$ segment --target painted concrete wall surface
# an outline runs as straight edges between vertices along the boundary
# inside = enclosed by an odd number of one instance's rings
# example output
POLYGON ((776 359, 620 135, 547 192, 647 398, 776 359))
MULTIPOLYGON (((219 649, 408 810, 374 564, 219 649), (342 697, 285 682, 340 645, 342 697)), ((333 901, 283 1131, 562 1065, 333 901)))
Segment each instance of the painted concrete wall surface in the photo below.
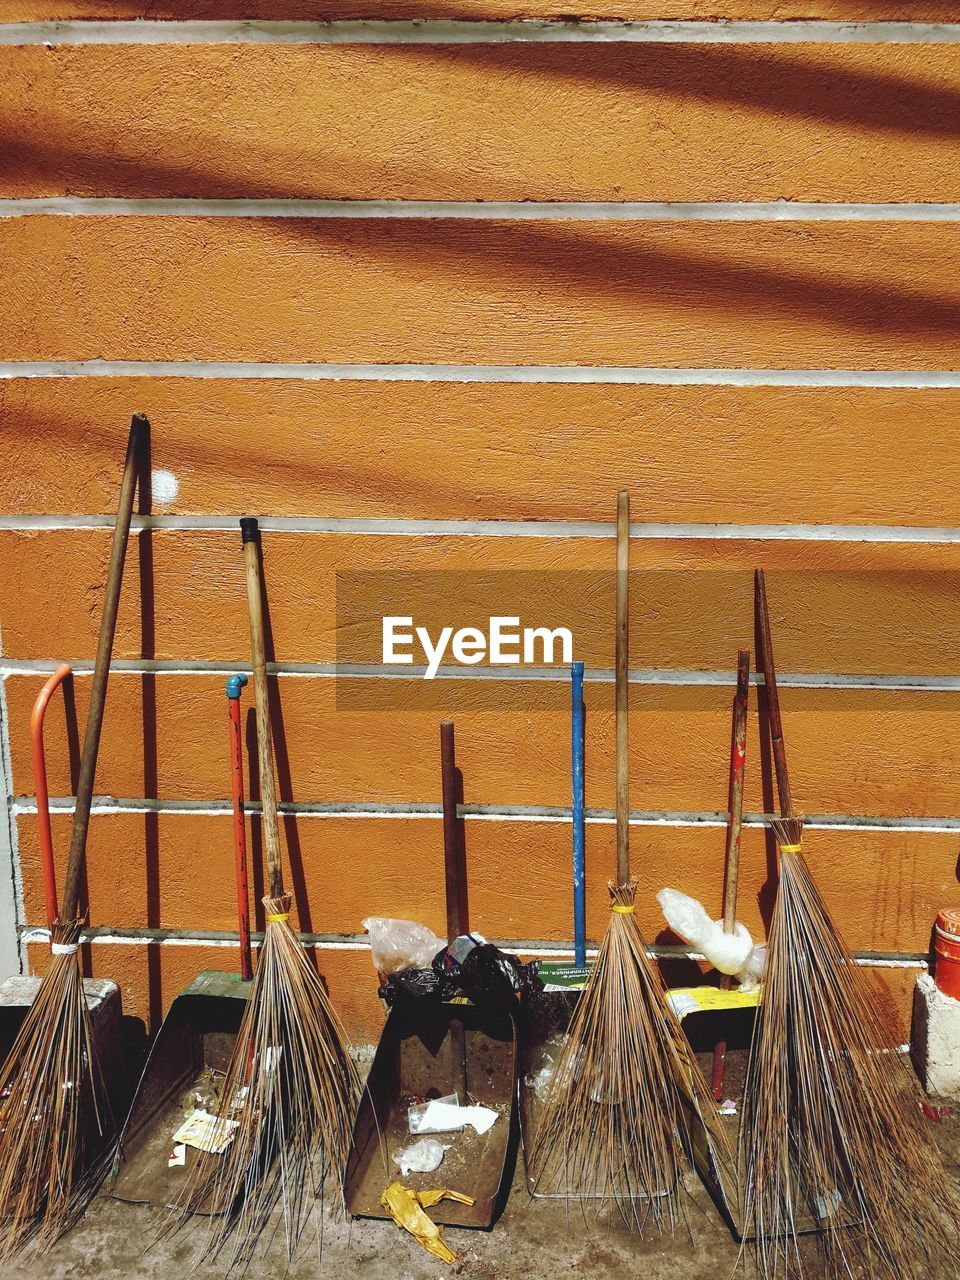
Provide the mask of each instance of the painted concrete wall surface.
MULTIPOLYGON (((904 1027, 936 911, 960 897, 960 24, 949 0, 604 0, 576 7, 547 0, 327 0, 109 0, 0 0, 0 675, 0 968, 43 970, 47 954, 29 730, 32 701, 57 661, 75 664, 73 701, 50 703, 47 750, 55 848, 64 857, 124 443, 131 412, 151 419, 151 464, 128 553, 88 851, 89 973, 120 981, 126 1011, 153 1026, 196 970, 236 964, 224 678, 250 654, 237 517, 261 516, 270 617, 284 854, 298 918, 351 1036, 370 1041, 382 1021, 361 918, 393 914, 444 930, 437 721, 456 716, 473 927, 532 956, 570 949, 569 694, 562 668, 533 681, 474 666, 428 689, 415 673, 393 670, 336 603, 344 573, 490 582, 472 605, 550 612, 562 580, 576 582, 578 655, 587 661, 588 935, 601 934, 613 858, 613 508, 618 487, 632 491, 631 773, 638 911, 649 942, 670 943, 653 894, 670 883, 720 911, 730 707, 737 647, 753 648, 752 569, 766 567, 793 780, 816 879, 847 941, 904 1027)), ((776 868, 760 817, 774 805, 754 695, 750 712, 740 916, 757 935, 769 922, 776 868)), ((252 817, 253 901, 260 914, 260 823, 252 817)))

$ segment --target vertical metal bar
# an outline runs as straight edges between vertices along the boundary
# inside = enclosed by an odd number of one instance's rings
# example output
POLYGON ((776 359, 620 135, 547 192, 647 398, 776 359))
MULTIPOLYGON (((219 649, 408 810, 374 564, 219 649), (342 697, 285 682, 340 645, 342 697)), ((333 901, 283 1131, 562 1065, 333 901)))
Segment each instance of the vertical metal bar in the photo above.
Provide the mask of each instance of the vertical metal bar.
POLYGON ((464 903, 462 859, 458 810, 454 725, 452 721, 443 721, 440 727, 445 881, 447 927, 448 944, 461 934, 468 932, 468 923, 465 917, 464 903))
POLYGON ((585 710, 583 698, 584 662, 578 661, 571 665, 571 684, 572 702, 571 707, 572 809, 573 867, 574 935, 575 964, 579 969, 586 966, 585 871, 584 767, 584 728, 585 710))
MULTIPOLYGON (((446 910, 448 944, 452 944, 456 937, 468 931, 462 882, 462 855, 457 807, 457 779, 454 726, 453 721, 443 721, 440 727, 446 910)), ((468 1091, 465 1030, 462 1019, 450 1018, 449 1030, 454 1088, 461 1103, 466 1104, 469 1096, 468 1091)))
POLYGON ((57 890, 51 827, 43 734, 44 717, 49 700, 56 689, 66 678, 73 676, 70 664, 60 664, 43 686, 36 700, 31 717, 31 742, 35 792, 37 804, 38 831, 48 925, 52 926, 58 917, 57 890))

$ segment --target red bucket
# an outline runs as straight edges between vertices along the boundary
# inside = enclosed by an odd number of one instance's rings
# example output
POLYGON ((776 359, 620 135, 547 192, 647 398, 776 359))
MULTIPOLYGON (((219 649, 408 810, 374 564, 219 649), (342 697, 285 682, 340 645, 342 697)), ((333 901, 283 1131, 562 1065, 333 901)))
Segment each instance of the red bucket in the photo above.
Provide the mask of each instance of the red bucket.
POLYGON ((939 990, 950 997, 960 1000, 960 909, 945 909, 938 914, 935 926, 935 981, 939 990))

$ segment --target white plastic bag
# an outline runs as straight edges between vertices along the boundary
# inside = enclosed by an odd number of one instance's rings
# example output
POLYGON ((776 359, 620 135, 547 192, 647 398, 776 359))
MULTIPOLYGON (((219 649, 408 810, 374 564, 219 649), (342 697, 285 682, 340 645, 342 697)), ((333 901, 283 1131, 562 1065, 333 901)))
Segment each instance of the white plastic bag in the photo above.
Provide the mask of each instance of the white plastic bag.
POLYGON ((397 1153, 394 1158, 400 1169, 401 1175, 405 1177, 412 1172, 432 1172, 437 1169, 444 1159, 445 1147, 435 1139, 423 1138, 397 1153))
POLYGON ((766 972, 767 956, 767 944, 758 944, 753 946, 742 971, 738 974, 741 990, 750 991, 754 990, 761 985, 766 972))
POLYGON ((733 934, 724 933, 722 921, 712 921, 699 901, 674 889, 664 888, 657 896, 667 922, 671 929, 698 951, 721 973, 735 976, 745 969, 753 947, 752 937, 746 927, 737 921, 733 934))
POLYGON ((423 925, 411 921, 391 918, 369 917, 362 921, 370 936, 371 950, 374 967, 383 974, 397 973, 405 970, 429 967, 434 957, 446 944, 423 925))

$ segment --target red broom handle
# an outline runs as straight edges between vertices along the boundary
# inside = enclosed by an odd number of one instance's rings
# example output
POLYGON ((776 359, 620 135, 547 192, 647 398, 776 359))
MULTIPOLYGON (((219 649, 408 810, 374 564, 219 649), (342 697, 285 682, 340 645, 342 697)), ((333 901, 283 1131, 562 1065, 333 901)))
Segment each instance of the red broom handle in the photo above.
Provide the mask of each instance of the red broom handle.
POLYGON ((630 881, 629 829, 629 744, 628 721, 629 681, 629 542, 630 509, 629 492, 623 490, 618 494, 617 513, 616 633, 615 654, 616 726, 616 823, 617 845, 617 882, 620 887, 630 881))
POLYGON ((772 648, 771 634, 763 571, 758 569, 755 574, 755 594, 764 681, 780 809, 782 818, 790 818, 794 816, 783 734, 776 674, 772 648))
POLYGON ((734 703, 729 778, 729 801, 727 831, 726 864, 723 911, 724 932, 733 934, 736 920, 741 839, 747 720, 749 691, 750 653, 738 650, 737 683, 734 703))
MULTIPOLYGON (((742 650, 738 652, 736 693, 734 698, 729 769, 727 838, 726 843, 726 868, 723 901, 723 924, 725 933, 733 933, 736 920, 742 821, 742 813, 749 686, 750 654, 742 650)), ((726 1040, 720 1040, 714 1048, 712 1084, 714 1098, 718 1101, 722 1099, 725 1069, 726 1040)), ((720 982, 721 989, 730 989, 731 976, 722 975, 720 982)))
POLYGON ((242 732, 240 710, 240 691, 247 682, 246 675, 238 674, 228 678, 227 687, 234 837, 241 977, 248 982, 252 977, 252 969, 246 839, 244 809, 242 732))
POLYGON ((35 795, 37 803, 38 831, 43 877, 44 893, 48 925, 52 926, 58 915, 57 892, 51 828, 43 734, 44 717, 49 700, 62 682, 73 673, 71 666, 66 663, 59 665, 43 686, 37 697, 31 717, 31 739, 35 795))

